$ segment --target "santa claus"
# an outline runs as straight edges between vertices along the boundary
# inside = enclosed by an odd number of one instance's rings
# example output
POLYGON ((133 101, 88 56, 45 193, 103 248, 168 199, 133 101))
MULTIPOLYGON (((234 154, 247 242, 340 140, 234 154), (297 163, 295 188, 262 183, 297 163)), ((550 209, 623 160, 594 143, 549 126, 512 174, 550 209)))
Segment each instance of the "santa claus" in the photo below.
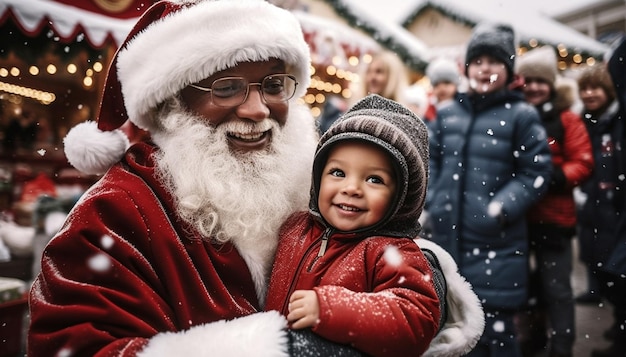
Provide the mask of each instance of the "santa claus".
MULTIPOLYGON (((83 172, 103 175, 81 198, 42 255, 42 269, 30 292, 29 356, 288 356, 290 336, 285 319, 278 312, 263 312, 265 294, 277 242, 277 230, 289 214, 308 207, 311 163, 317 139, 315 124, 307 107, 298 99, 306 92, 309 82, 310 54, 298 21, 291 13, 261 0, 174 2, 165 1, 155 4, 141 18, 115 56, 108 74, 97 122, 85 122, 72 129, 65 140, 65 150, 70 163, 83 172), (140 132, 140 141, 127 135, 140 132)), ((471 325, 461 344, 455 340, 451 356, 472 346, 483 327, 472 318, 483 316, 475 296, 461 278, 459 287, 448 288, 449 296, 468 294, 470 303, 462 302, 463 313, 454 315, 456 326, 471 325)), ((442 330, 439 346, 450 344, 446 339, 442 330)), ((452 261, 448 273, 457 274, 452 261)))

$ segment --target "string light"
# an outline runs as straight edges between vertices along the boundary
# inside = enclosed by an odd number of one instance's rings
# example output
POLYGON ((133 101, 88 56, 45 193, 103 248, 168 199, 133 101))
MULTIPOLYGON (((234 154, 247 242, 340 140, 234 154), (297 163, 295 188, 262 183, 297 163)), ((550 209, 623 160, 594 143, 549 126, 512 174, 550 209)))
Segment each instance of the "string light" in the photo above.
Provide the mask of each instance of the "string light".
POLYGON ((35 99, 43 104, 48 105, 55 101, 56 97, 54 93, 42 91, 31 88, 21 86, 7 83, 0 81, 0 90, 11 94, 15 94, 24 97, 35 99))

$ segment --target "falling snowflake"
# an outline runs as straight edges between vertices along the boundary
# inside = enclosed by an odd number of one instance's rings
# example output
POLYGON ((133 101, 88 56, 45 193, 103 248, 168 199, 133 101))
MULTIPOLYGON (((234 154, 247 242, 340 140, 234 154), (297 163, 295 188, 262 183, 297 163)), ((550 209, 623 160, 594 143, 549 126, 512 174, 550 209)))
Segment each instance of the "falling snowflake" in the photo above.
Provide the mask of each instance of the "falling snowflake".
POLYGON ((114 242, 113 238, 111 236, 107 235, 103 235, 101 238, 101 245, 103 248, 108 250, 109 249, 113 246, 114 242))
POLYGON ((493 217, 497 217, 501 214, 502 210, 502 204, 501 202, 493 201, 495 202, 491 202, 488 206, 488 212, 489 216, 493 217))
POLYGON ((72 356, 73 353, 72 352, 69 348, 64 348, 60 350, 59 351, 56 356, 57 357, 68 357, 72 356))
POLYGON ((505 328, 505 325, 503 321, 495 321, 493 325, 493 331, 500 333, 504 332, 505 328))
POLYGON ((387 246, 384 253, 383 258, 386 262, 392 266, 397 267, 401 264, 403 260, 401 255, 397 247, 393 246, 387 246))
POLYGON ((37 152, 39 155, 43 157, 46 153, 46 150, 44 149, 39 149, 37 152))
POLYGON ((97 272, 105 272, 110 269, 111 265, 111 262, 109 257, 103 254, 97 254, 90 258, 89 258, 88 262, 87 262, 90 269, 97 272))

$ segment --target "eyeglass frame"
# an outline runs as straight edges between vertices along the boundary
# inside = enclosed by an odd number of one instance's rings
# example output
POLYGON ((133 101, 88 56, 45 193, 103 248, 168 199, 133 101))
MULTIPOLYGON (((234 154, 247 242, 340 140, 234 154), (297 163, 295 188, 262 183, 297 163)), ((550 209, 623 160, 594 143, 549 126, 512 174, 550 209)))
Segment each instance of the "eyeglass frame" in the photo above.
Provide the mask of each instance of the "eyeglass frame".
MULTIPOLYGON (((249 82, 246 78, 238 76, 223 77, 215 80, 211 83, 210 88, 194 84, 189 84, 188 86, 201 91, 206 92, 211 94, 211 101, 214 105, 225 108, 235 107, 246 102, 250 91, 250 86, 255 85, 259 86, 259 90, 262 98, 266 104, 274 104, 287 102, 289 100, 295 95, 299 83, 294 75, 283 73, 278 73, 265 76, 261 82, 249 82), (231 80, 233 79, 240 79, 247 83, 244 96, 240 103, 226 106, 215 103, 213 93, 213 87, 216 82, 224 80, 231 80), (289 96, 278 101, 268 101, 263 90, 263 83, 269 78, 278 76, 288 78, 294 82, 293 91, 289 96)), ((234 97, 232 96, 227 98, 234 97)))

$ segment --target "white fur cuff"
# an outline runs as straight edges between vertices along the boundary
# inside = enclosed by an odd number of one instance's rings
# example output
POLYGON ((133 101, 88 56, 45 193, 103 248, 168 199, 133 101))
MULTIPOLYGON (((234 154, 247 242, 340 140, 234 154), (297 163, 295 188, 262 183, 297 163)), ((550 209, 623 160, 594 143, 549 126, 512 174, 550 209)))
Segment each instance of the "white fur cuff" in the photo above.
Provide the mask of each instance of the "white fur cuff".
POLYGON ((258 313, 229 321, 222 320, 212 323, 197 326, 185 331, 160 333, 152 338, 142 352, 138 353, 137 357, 169 357, 173 356, 200 357, 289 357, 287 344, 288 340, 286 332, 287 323, 284 317, 275 311, 258 313))

